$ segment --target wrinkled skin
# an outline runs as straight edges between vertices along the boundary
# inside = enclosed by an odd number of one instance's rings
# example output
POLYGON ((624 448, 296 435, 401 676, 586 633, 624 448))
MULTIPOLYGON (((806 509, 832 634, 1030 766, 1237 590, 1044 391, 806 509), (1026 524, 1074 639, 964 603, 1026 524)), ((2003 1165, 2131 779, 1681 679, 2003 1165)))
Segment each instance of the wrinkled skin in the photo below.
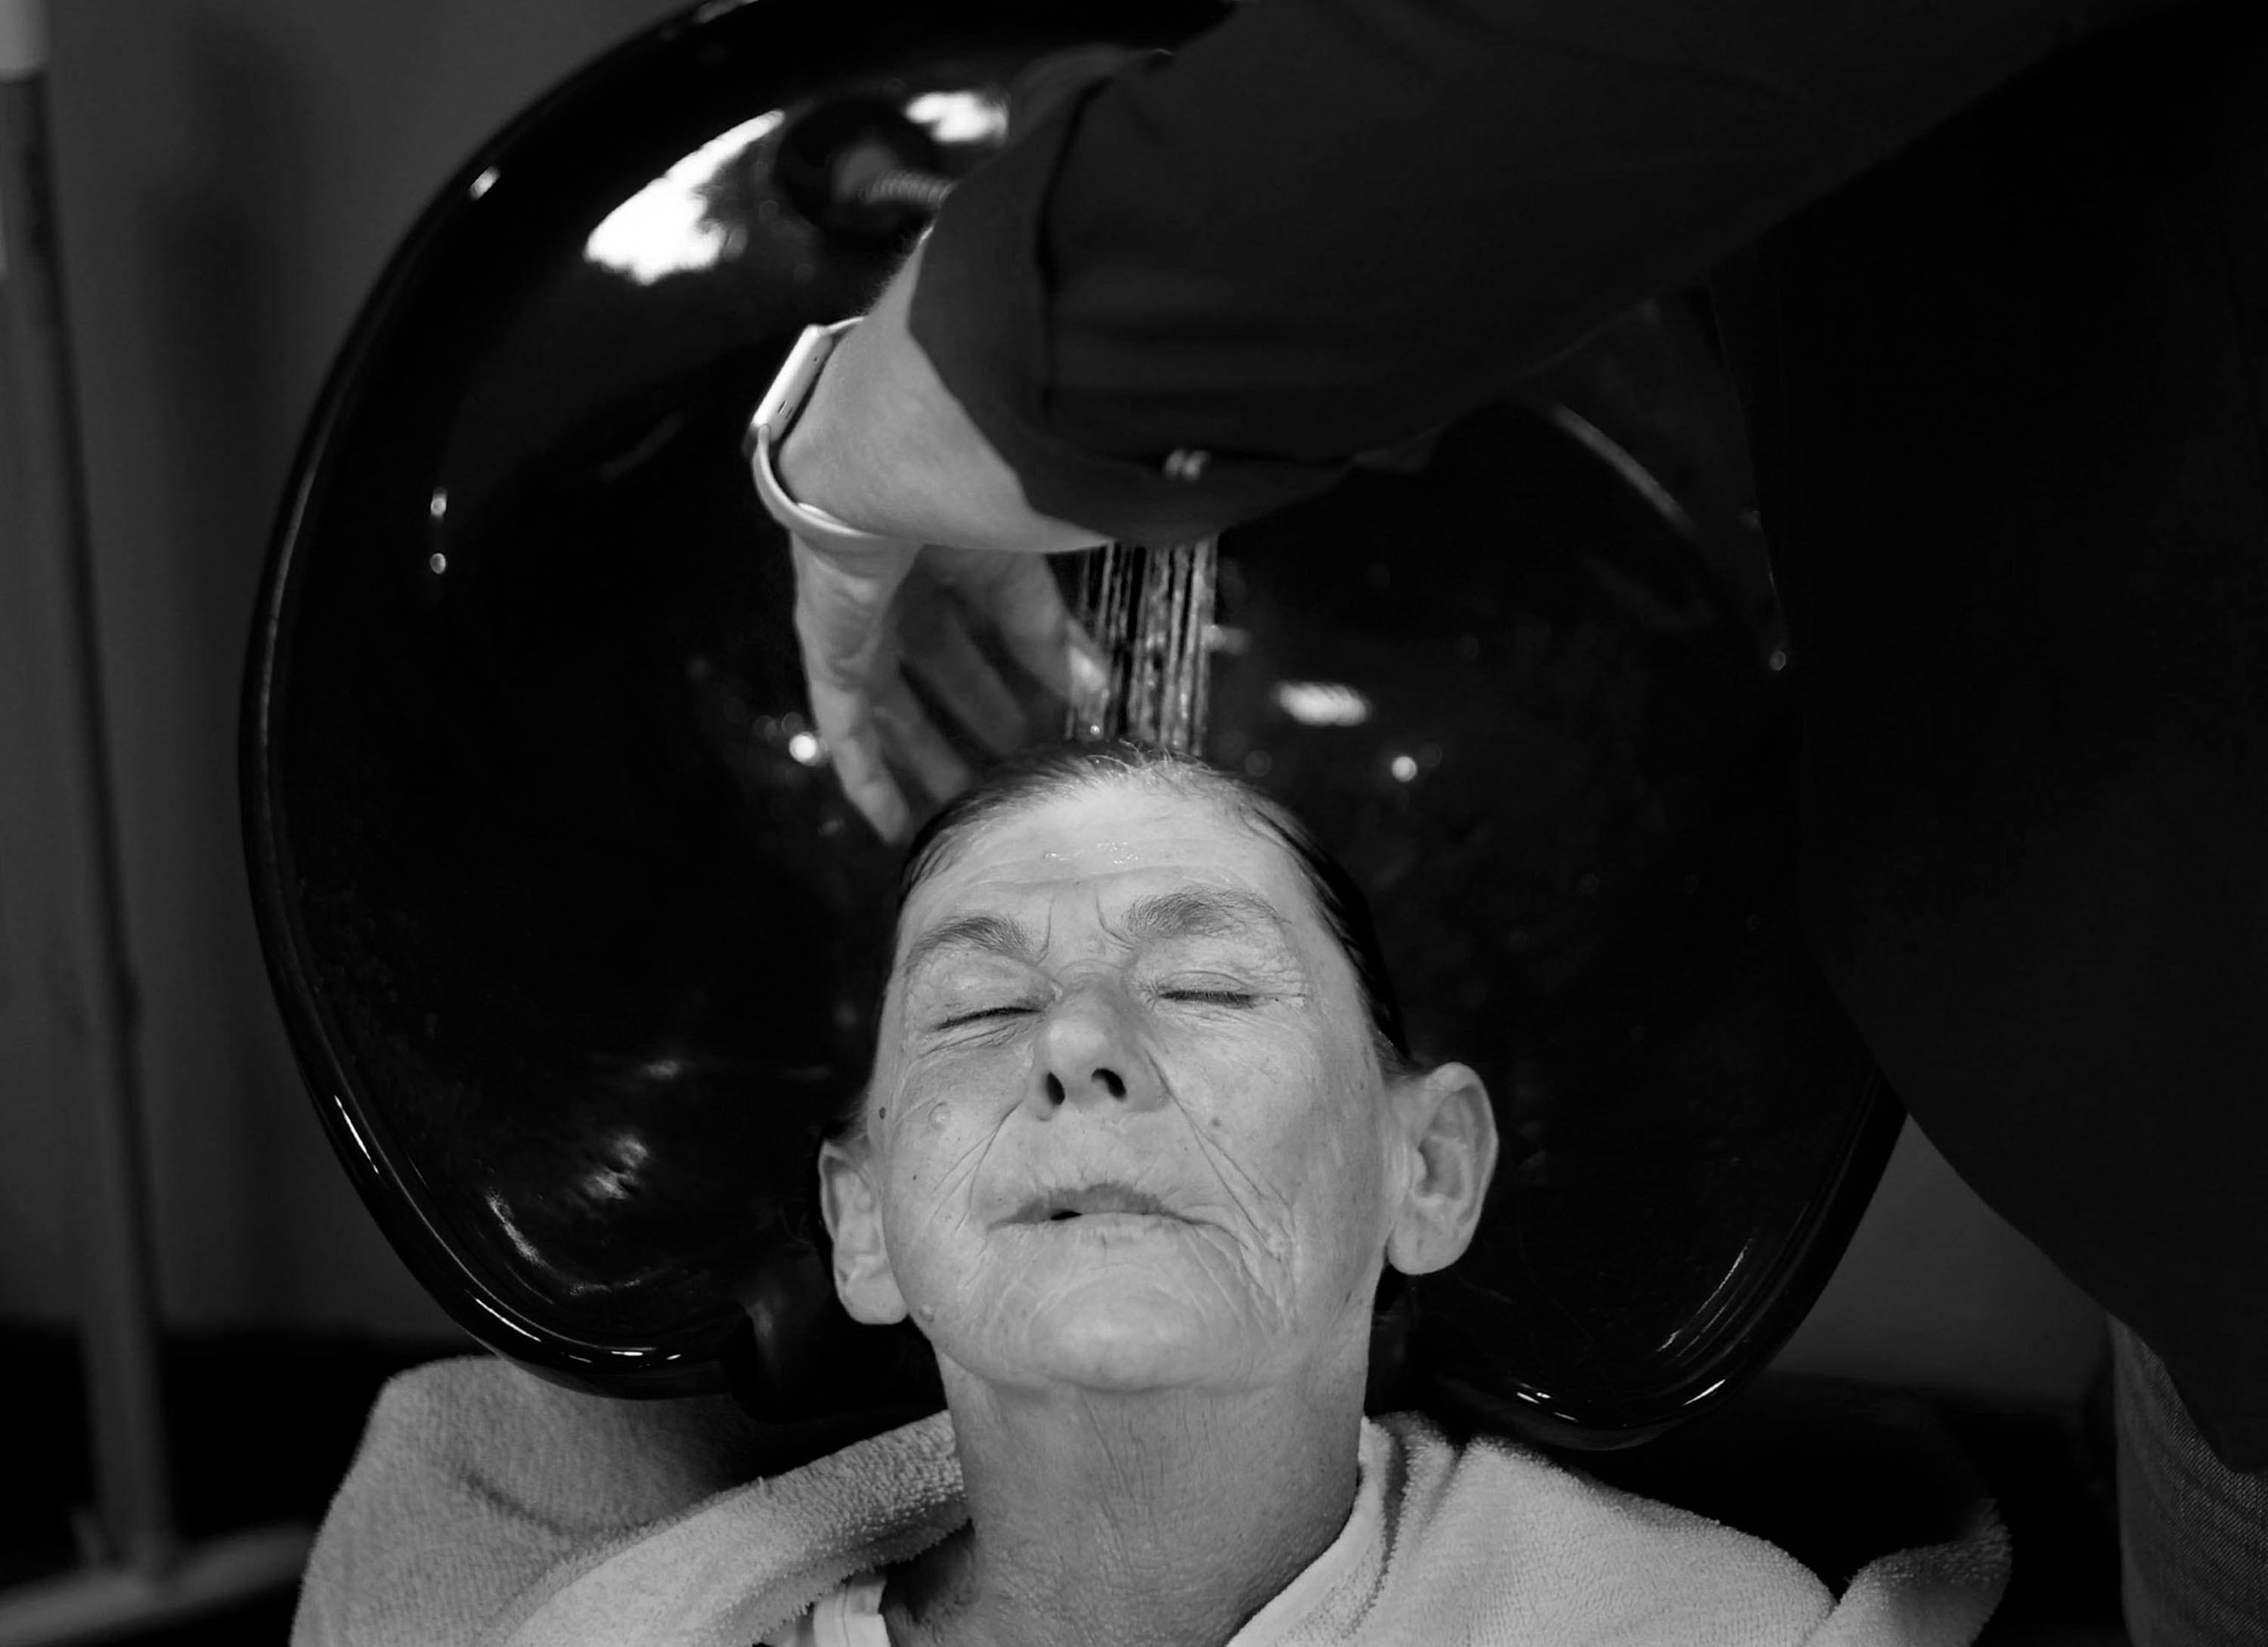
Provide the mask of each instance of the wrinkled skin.
POLYGON ((905 912, 867 1107, 865 1146, 831 1153, 825 1173, 843 1297, 859 1320, 889 1321, 911 1310, 943 1358, 990 1384, 1068 1384, 1092 1390, 1248 1389, 1300 1382, 1303 1370, 1367 1344, 1370 1301, 1388 1247, 1412 1271, 1445 1263, 1425 1218, 1406 1217, 1424 1166, 1410 1121, 1426 1107, 1383 1079, 1351 969, 1285 852, 1211 797, 1131 781, 1070 793, 989 823, 917 892, 905 912), (1167 1216, 1016 1221, 1035 1200, 1100 1184, 1119 1184, 1163 1204, 1167 1216), (1035 947, 1018 955, 999 931, 929 948, 924 938, 976 915, 1014 924, 1035 947))

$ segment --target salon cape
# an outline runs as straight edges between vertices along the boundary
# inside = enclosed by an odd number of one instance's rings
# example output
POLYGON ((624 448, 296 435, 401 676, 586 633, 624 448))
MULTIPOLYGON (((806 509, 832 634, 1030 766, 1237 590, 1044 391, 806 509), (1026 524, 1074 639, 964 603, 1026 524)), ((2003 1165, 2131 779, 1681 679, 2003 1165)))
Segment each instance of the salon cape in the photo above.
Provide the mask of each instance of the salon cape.
MULTIPOLYGON (((299 1647, 739 1647, 785 1639, 814 1603, 941 1541, 966 1521, 949 1416, 939 1414, 767 1479, 748 1476, 758 1441, 729 1401, 614 1402, 556 1389, 493 1359, 436 1363, 395 1379, 379 1397, 357 1459, 327 1517, 305 1577, 292 1641, 299 1647)), ((1956 1647, 1975 1638, 2007 1583, 2006 1533, 1986 1511, 1967 1540, 1898 1553, 1871 1562, 1837 1599, 1814 1574, 1772 1545, 1690 1513, 1609 1489, 1506 1440, 1454 1443, 1421 1415, 1402 1413, 1365 1423, 1358 1502, 1339 1539, 1234 1636, 1234 1647, 1380 1643, 1710 1647, 1956 1647)))

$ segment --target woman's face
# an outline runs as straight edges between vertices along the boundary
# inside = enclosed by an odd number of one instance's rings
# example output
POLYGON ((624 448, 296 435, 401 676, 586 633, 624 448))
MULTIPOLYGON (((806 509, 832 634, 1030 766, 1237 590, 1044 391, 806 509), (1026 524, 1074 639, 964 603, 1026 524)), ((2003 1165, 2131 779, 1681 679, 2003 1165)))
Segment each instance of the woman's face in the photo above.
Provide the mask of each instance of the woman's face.
POLYGON ((909 1309, 939 1353, 988 1382, 1116 1389, 1259 1387, 1365 1350, 1373 1290, 1409 1154, 1385 1092, 1352 971, 1287 854, 1203 795, 1131 781, 1051 798, 982 825, 908 902, 885 1005, 865 1145, 829 1158, 828 1199, 845 1303, 860 1320, 892 1320, 909 1309))

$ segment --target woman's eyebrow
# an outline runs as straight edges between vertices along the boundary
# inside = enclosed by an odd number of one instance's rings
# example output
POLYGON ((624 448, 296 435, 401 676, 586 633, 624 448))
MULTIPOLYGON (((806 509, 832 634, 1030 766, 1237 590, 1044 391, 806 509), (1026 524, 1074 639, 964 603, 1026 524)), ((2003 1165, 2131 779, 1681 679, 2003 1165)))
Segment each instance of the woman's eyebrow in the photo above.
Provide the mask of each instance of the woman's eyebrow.
POLYGON ((938 954, 950 949, 974 948, 1036 966, 1042 946, 1029 929, 1012 919, 996 915, 971 914, 946 920, 922 933, 909 945, 899 967, 900 974, 909 977, 938 954))
MULTIPOLYGON (((1289 944, 1290 935, 1279 914, 1264 898, 1231 888, 1190 886, 1138 898, 1109 928, 1122 942, 1135 944, 1199 937, 1263 937, 1289 944)), ((973 949, 1035 966, 1041 963, 1043 945, 1028 927, 1011 918, 994 914, 968 914, 945 920, 913 939, 896 970, 909 979, 939 954, 957 949, 973 949)))
POLYGON ((1189 886, 1145 896, 1130 904, 1115 926, 1128 942, 1156 941, 1196 937, 1233 937, 1260 936, 1288 941, 1289 936, 1280 915, 1264 898, 1238 889, 1208 886, 1189 886))

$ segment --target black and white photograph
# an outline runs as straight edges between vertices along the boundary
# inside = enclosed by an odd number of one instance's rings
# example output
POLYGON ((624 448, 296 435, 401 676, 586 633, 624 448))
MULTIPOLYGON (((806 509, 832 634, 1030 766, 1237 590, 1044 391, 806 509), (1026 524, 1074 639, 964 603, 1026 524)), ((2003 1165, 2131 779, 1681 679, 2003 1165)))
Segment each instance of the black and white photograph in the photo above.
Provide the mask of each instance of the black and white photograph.
POLYGON ((0 1405, 1 1647, 2268 1647, 2268 4, 2221 0, 0 0, 0 1405))

